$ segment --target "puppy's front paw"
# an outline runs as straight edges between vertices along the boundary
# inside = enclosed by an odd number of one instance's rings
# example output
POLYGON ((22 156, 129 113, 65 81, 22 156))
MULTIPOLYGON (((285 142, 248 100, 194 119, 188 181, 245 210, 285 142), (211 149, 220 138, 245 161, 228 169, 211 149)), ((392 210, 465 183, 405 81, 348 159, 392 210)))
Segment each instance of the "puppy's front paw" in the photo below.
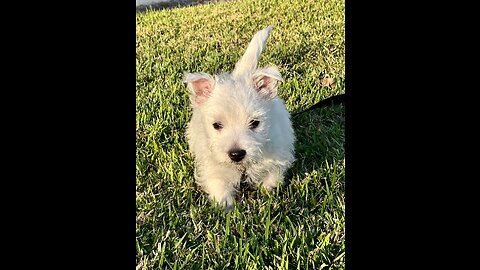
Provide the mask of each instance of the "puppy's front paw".
POLYGON ((235 199, 234 198, 233 194, 223 194, 223 196, 219 197, 221 196, 215 197, 217 196, 211 195, 209 196, 212 201, 214 201, 216 206, 218 207, 222 207, 227 211, 231 211, 233 208, 235 199))
POLYGON ((280 182, 281 185, 283 179, 282 179, 281 175, 272 173, 269 173, 266 177, 261 183, 261 184, 267 191, 271 193, 275 193, 277 186, 280 182))

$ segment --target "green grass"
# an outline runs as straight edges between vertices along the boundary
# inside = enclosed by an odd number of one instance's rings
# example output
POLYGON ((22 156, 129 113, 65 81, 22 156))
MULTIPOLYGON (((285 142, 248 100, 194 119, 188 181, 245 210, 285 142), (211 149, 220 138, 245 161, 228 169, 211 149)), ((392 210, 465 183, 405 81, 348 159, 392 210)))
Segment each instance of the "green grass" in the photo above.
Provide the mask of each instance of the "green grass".
POLYGON ((221 71, 231 71, 255 32, 269 25, 274 25, 259 66, 271 63, 279 67, 284 79, 279 89, 279 96, 283 98, 289 111, 296 112, 330 96, 345 92, 344 0, 317 1, 304 1, 246 0, 205 5, 177 9, 137 13, 136 36, 136 262, 139 269, 345 269, 345 241, 344 106, 337 106, 310 112, 293 119, 293 123, 297 138, 296 147, 296 161, 286 176, 288 184, 280 187, 274 196, 264 191, 243 187, 232 212, 227 213, 212 206, 205 194, 195 185, 193 177, 194 164, 185 139, 185 128, 191 116, 187 91, 181 80, 184 71, 217 73, 221 71), (323 87, 321 81, 327 77, 335 78, 335 84, 330 87, 323 87))

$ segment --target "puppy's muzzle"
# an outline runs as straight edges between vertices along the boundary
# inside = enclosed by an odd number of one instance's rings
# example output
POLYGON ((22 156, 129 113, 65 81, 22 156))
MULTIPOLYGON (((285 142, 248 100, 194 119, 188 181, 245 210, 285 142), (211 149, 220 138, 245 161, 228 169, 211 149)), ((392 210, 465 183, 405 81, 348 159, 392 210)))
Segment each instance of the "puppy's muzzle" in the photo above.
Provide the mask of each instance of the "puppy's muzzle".
POLYGON ((240 162, 245 156, 246 155, 246 151, 242 149, 235 149, 228 152, 228 155, 232 161, 236 162, 240 162))

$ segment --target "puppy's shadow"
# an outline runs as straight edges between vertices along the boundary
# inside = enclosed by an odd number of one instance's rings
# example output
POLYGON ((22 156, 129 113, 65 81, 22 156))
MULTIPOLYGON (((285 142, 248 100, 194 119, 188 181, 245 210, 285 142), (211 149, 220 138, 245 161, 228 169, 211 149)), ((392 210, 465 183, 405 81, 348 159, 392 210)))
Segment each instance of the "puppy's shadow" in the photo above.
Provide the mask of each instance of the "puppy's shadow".
POLYGON ((295 161, 292 167, 286 172, 285 179, 286 185, 289 185, 292 178, 296 175, 301 177, 307 173, 320 168, 324 162, 341 161, 345 158, 344 146, 345 138, 345 111, 343 105, 335 105, 310 111, 309 111, 292 118, 292 122, 296 137, 295 148, 295 161))

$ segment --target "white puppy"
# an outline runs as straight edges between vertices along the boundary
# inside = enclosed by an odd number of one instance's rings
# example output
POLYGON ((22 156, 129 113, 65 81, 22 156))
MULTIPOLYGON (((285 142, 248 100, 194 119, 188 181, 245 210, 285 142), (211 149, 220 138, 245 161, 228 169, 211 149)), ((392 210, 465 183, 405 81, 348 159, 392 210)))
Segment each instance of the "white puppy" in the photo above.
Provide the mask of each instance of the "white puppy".
POLYGON ((233 207, 235 191, 243 177, 248 181, 258 186, 262 184, 268 190, 272 191, 279 183, 283 183, 284 172, 288 169, 294 160, 294 132, 291 125, 290 116, 283 102, 277 95, 277 83, 283 79, 275 65, 257 69, 257 64, 272 27, 271 25, 255 34, 245 53, 236 65, 234 70, 231 74, 225 73, 215 76, 204 73, 185 73, 184 80, 189 90, 193 115, 187 129, 187 138, 190 150, 195 158, 196 164, 195 178, 200 186, 209 194, 210 198, 219 204, 229 208, 233 207))

